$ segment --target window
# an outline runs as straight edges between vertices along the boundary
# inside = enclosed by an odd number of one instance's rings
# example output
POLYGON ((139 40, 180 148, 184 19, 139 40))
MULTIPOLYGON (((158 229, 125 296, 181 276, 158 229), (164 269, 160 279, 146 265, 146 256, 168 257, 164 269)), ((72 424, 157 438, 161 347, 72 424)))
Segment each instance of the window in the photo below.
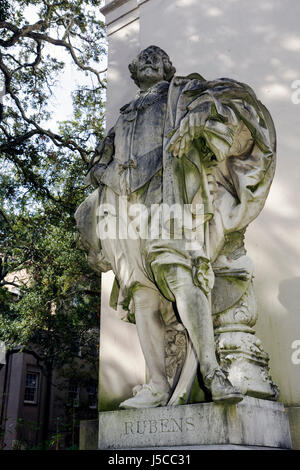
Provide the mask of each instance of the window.
POLYGON ((68 401, 71 406, 79 407, 79 387, 77 383, 75 382, 71 382, 69 383, 68 396, 68 401))
POLYGON ((26 373, 25 387, 24 398, 24 402, 27 403, 35 404, 37 403, 37 399, 39 382, 39 373, 30 371, 26 373))
POLYGON ((88 387, 87 389, 88 393, 88 402, 89 408, 94 409, 98 408, 97 407, 97 386, 95 383, 91 383, 88 387))

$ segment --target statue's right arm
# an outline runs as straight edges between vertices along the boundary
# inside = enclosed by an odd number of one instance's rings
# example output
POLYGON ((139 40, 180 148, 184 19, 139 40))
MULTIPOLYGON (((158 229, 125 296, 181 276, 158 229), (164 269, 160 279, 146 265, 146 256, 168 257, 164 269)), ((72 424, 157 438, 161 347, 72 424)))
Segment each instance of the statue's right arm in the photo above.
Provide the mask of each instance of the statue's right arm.
POLYGON ((98 187, 101 183, 101 178, 112 159, 114 154, 114 136, 115 138, 114 128, 109 130, 107 135, 97 146, 94 154, 90 164, 88 173, 86 177, 86 184, 91 184, 95 187, 98 187))

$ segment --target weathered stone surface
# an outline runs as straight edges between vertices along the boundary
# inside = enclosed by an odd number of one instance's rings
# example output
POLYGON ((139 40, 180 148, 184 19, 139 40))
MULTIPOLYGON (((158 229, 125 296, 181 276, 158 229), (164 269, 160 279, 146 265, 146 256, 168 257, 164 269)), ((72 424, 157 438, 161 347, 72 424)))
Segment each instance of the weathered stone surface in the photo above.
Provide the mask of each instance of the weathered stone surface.
POLYGON ((264 351, 261 340, 255 335, 254 327, 257 317, 257 308, 252 285, 239 301, 230 308, 213 316, 214 320, 214 329, 216 345, 216 349, 220 364, 229 374, 229 378, 232 384, 239 388, 243 393, 258 398, 269 399, 276 399, 279 395, 279 390, 272 380, 269 374, 269 355, 264 351))
POLYGON ((217 405, 213 403, 208 403, 136 410, 129 410, 99 413, 99 449, 110 449, 181 446, 226 445, 261 446, 277 448, 291 448, 291 440, 288 419, 283 404, 249 397, 245 397, 243 401, 235 405, 217 405))
POLYGON ((290 406, 292 407, 287 407, 286 410, 288 415, 290 426, 290 430, 292 442, 292 448, 296 450, 300 450, 300 406, 290 406))

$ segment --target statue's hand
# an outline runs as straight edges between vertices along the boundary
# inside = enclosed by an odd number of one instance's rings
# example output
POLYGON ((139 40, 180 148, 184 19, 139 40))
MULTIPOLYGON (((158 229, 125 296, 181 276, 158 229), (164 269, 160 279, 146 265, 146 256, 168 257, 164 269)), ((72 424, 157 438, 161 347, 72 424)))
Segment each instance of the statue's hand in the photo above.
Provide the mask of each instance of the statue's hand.
POLYGON ((190 151, 192 144, 193 140, 200 137, 202 132, 204 128, 205 122, 207 116, 204 117, 201 113, 194 112, 190 112, 182 119, 178 128, 173 135, 171 139, 169 144, 168 151, 177 157, 181 158, 190 151))
POLYGON ((209 101, 205 101, 200 104, 189 111, 181 120, 179 126, 173 135, 170 141, 168 151, 174 155, 180 158, 182 157, 190 151, 193 141, 200 138, 202 136, 205 125, 207 121, 211 116, 212 112, 212 105, 209 101))

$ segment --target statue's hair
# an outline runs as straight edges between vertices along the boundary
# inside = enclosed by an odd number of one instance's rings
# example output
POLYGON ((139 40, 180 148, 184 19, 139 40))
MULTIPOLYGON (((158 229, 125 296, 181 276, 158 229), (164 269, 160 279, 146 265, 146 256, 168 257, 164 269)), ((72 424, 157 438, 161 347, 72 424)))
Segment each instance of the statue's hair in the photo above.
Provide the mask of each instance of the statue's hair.
POLYGON ((145 51, 149 51, 147 50, 153 51, 160 55, 162 57, 164 69, 164 79, 167 81, 171 81, 171 80, 174 75, 176 71, 175 67, 173 66, 171 61, 167 53, 157 46, 151 45, 139 53, 139 54, 128 66, 131 76, 131 77, 139 88, 139 82, 137 76, 137 71, 139 56, 145 51))

